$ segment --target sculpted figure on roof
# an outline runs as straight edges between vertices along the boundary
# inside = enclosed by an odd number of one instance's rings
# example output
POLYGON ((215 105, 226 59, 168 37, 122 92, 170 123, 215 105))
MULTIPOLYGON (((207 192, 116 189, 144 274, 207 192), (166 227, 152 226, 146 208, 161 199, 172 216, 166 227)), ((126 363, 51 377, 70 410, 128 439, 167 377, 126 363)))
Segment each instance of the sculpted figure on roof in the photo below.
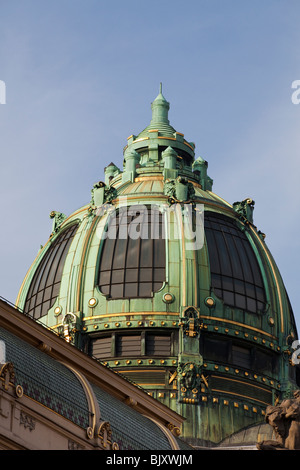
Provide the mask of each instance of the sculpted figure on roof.
POLYGON ((283 400, 278 406, 268 406, 266 410, 266 422, 270 424, 273 427, 276 440, 267 440, 257 444, 257 448, 260 450, 300 450, 300 390, 296 390, 294 393, 294 398, 283 400))

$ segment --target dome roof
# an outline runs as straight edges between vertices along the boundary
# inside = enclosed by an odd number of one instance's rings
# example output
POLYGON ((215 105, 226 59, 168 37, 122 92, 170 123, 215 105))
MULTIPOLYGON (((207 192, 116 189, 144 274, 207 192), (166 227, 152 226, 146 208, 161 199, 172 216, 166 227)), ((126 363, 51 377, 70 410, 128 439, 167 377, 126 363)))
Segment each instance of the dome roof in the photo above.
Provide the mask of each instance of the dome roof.
MULTIPOLYGON (((152 121, 140 134, 128 137, 124 152, 124 165, 122 170, 112 163, 105 168, 105 180, 97 182, 92 189, 90 202, 67 217, 59 212, 52 212, 53 226, 51 235, 27 273, 18 296, 18 306, 79 347, 121 371, 129 378, 172 407, 187 400, 199 400, 202 385, 196 381, 193 388, 178 385, 176 393, 163 387, 175 378, 185 381, 186 373, 181 370, 182 362, 194 364, 192 370, 200 368, 197 377, 204 377, 203 367, 209 377, 208 388, 213 400, 220 400, 218 393, 223 390, 224 404, 234 389, 238 400, 245 398, 244 407, 260 410, 277 394, 290 389, 296 381, 297 368, 290 369, 288 358, 291 354, 291 346, 297 335, 294 317, 283 282, 275 262, 266 244, 264 235, 253 223, 254 200, 249 198, 230 204, 212 191, 213 180, 207 174, 208 163, 201 157, 195 158, 195 145, 185 140, 183 134, 175 131, 168 121, 169 105, 161 91, 152 104, 152 121), (235 375, 243 373, 244 380, 238 381, 235 375), (225 375, 215 378, 220 371, 225 375)), ((241 415, 236 422, 237 430, 260 419, 256 413, 251 419, 241 415)), ((219 440, 226 437, 217 413, 214 428, 220 431, 219 440)), ((200 426, 198 431, 204 439, 212 439, 213 430, 207 438, 202 436, 208 431, 200 426)))

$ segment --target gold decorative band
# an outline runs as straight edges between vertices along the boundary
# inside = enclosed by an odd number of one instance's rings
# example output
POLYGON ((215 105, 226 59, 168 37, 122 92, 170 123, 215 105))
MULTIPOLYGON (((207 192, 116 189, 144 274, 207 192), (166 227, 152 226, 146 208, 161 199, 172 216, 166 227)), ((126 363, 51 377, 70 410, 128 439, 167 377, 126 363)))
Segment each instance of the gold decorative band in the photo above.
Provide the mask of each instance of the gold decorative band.
POLYGON ((178 312, 157 312, 150 311, 146 312, 128 312, 109 314, 98 315, 86 317, 83 318, 84 321, 96 319, 105 319, 113 317, 128 316, 132 316, 130 317, 137 316, 144 316, 148 315, 152 316, 157 315, 172 316, 177 317, 181 314, 178 312))
POLYGON ((283 306, 282 302, 281 291, 278 280, 275 270, 274 265, 269 254, 262 241, 252 226, 250 225, 251 230, 255 236, 263 250, 269 262, 273 275, 276 285, 279 304, 280 308, 281 327, 281 331, 283 334, 284 330, 284 317, 283 306))
POLYGON ((250 397, 246 395, 239 394, 235 392, 231 392, 217 389, 212 389, 213 392, 224 393, 224 394, 228 394, 232 395, 237 396, 251 400, 254 400, 265 405, 269 405, 272 403, 270 402, 265 402, 256 398, 250 397))
POLYGON ((277 339, 276 336, 264 331, 249 325, 231 320, 226 319, 217 317, 203 315, 199 315, 201 319, 205 319, 223 322, 232 324, 236 326, 241 326, 241 327, 249 329, 265 335, 275 340, 277 339))

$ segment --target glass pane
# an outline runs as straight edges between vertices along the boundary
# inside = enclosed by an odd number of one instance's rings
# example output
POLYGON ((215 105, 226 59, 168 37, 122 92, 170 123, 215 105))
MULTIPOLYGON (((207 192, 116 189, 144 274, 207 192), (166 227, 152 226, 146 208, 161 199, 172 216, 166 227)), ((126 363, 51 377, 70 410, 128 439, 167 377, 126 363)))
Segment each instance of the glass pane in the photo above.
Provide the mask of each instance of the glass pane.
POLYGON ((234 294, 232 292, 224 291, 223 292, 223 297, 224 303, 230 306, 234 306, 235 305, 234 300, 234 294))
POLYGON ((245 295, 245 287, 244 282, 238 279, 235 279, 234 283, 235 289, 234 289, 236 293, 245 295))
POLYGON ((145 240, 141 240, 140 264, 141 267, 152 267, 153 263, 153 240, 149 239, 145 240))
POLYGON ((103 285, 102 284, 101 289, 102 294, 107 296, 110 295, 110 285, 103 285))
POLYGON ((163 283, 165 279, 165 269, 163 268, 155 268, 154 271, 154 281, 156 282, 161 281, 159 282, 163 283))
POLYGON ((243 243, 245 251, 251 264, 251 268, 253 275, 256 284, 263 286, 263 284, 261 272, 259 266, 252 249, 248 241, 249 240, 243 240, 243 243))
POLYGON ((112 278, 111 282, 112 284, 116 284, 123 283, 124 281, 124 270, 122 269, 120 270, 113 270, 112 273, 112 278))
POLYGON ((101 270, 106 270, 111 269, 112 265, 112 261, 115 243, 114 239, 107 238, 104 242, 101 259, 101 270))
POLYGON ((138 284, 131 283, 127 284, 126 282, 125 286, 124 297, 126 298, 137 297, 138 295, 138 284))
MULTIPOLYGON (((101 258, 98 283, 102 293, 107 293, 109 284, 111 281, 110 298, 126 298, 142 296, 143 297, 150 297, 154 288, 154 282, 157 289, 158 280, 160 289, 165 278, 165 240, 161 238, 154 240, 149 237, 150 233, 150 227, 151 213, 146 210, 141 206, 136 206, 128 209, 128 215, 126 215, 126 208, 122 209, 122 214, 119 213, 116 218, 117 226, 120 220, 122 224, 129 222, 130 227, 128 236, 125 240, 117 237, 116 241, 108 239, 104 241, 101 258)), ((159 223, 160 228, 162 228, 162 217, 160 213, 156 213, 154 219, 154 225, 159 223)))
POLYGON ((99 285, 101 286, 109 283, 110 281, 110 277, 111 271, 102 271, 101 273, 100 271, 100 276, 99 285))
POLYGON ((232 291, 233 293, 234 289, 233 284, 233 279, 231 277, 223 276, 222 279, 222 286, 224 290, 232 291))
POLYGON ((224 341, 220 340, 213 339, 206 337, 203 336, 202 341, 203 355, 205 360, 215 360, 220 361, 220 357, 222 361, 227 362, 228 360, 228 343, 224 341))
POLYGON ((246 252, 245 252, 243 243, 241 239, 237 238, 236 238, 235 242, 237 246, 239 256, 240 256, 242 268, 243 268, 244 275, 244 279, 249 282, 254 282, 254 281, 251 268, 249 262, 246 252))
POLYGON ((217 297, 221 299, 223 298, 223 291, 220 289, 214 288, 214 292, 217 297))
MULTIPOLYGON (((65 242, 61 243, 56 252, 52 261, 52 264, 50 269, 48 272, 47 280, 45 284, 47 286, 49 286, 53 284, 57 269, 60 262, 63 251, 67 245, 67 241, 63 241, 65 242)), ((61 274, 62 272, 62 265, 61 267, 61 274)))
POLYGON ((46 315, 51 306, 50 303, 49 299, 47 302, 43 302, 42 306, 41 315, 41 316, 46 315))
POLYGON ((125 274, 125 282, 128 283, 128 282, 133 283, 137 283, 138 281, 138 276, 139 270, 137 269, 126 269, 125 274))
POLYGON ((224 275, 231 276, 232 274, 231 263, 226 244, 223 236, 220 232, 216 232, 215 235, 216 244, 218 251, 219 258, 220 262, 221 272, 224 275))
POLYGON ((126 262, 126 267, 129 268, 137 268, 139 265, 140 242, 140 240, 133 240, 129 238, 128 241, 127 255, 126 262))
POLYGON ((244 295, 236 294, 235 295, 235 303, 237 308, 244 309, 246 308, 246 299, 244 295))
POLYGON ((251 312, 256 313, 256 301, 250 298, 247 298, 247 310, 249 310, 251 312))
POLYGON ((63 267, 69 246, 77 228, 77 225, 74 225, 63 231, 53 242, 46 253, 33 277, 27 296, 25 304, 25 310, 27 311, 30 304, 30 312, 35 318, 39 318, 42 313, 43 316, 54 302, 54 296, 58 296, 63 267), (42 309, 38 306, 43 303, 45 303, 42 309), (38 295, 33 295, 38 291, 38 295))
POLYGON ((115 251, 113 261, 113 269, 117 269, 124 268, 125 264, 126 255, 127 241, 126 239, 119 239, 119 237, 116 241, 115 247, 115 251))
POLYGON ((218 255, 218 251, 217 251, 215 239, 213 234, 210 230, 206 230, 206 237, 208 245, 209 255, 210 265, 212 274, 213 273, 219 273, 221 272, 219 260, 218 255))
POLYGON ((46 301, 50 299, 51 298, 52 290, 52 286, 48 287, 47 287, 44 292, 44 301, 46 301))
POLYGON ((226 234, 225 236, 227 245, 228 246, 228 250, 230 254, 230 258, 234 277, 239 279, 243 279, 243 272, 242 268, 238 254, 238 252, 235 245, 233 237, 230 235, 226 234))
POLYGON ((28 298, 37 293, 40 283, 41 278, 48 263, 48 261, 52 253, 51 247, 47 252, 39 266, 34 276, 34 282, 31 283, 30 288, 28 292, 28 298))
POLYGON ((264 290, 260 287, 257 287, 256 285, 256 298, 261 301, 264 302, 265 298, 264 294, 264 290))
POLYGON ((141 283, 143 282, 139 283, 139 296, 144 297, 150 297, 152 292, 152 283, 141 283))
POLYGON ((142 282, 149 281, 147 282, 152 282, 152 268, 141 268, 139 274, 140 274, 139 279, 142 282))
POLYGON ((36 297, 36 304, 38 305, 42 303, 43 295, 44 290, 43 292, 43 290, 39 292, 38 293, 36 297))
POLYGON ((249 349, 234 345, 232 345, 232 362, 234 365, 246 368, 251 368, 251 353, 250 349, 249 349))
POLYGON ((257 308, 256 301, 259 301, 260 311, 265 302, 265 294, 262 277, 256 256, 247 238, 245 233, 236 226, 234 221, 227 217, 209 212, 205 214, 205 226, 211 273, 211 281, 214 292, 217 296, 223 300, 225 304, 253 312, 256 312, 257 308))
POLYGON ((246 283, 246 294, 247 296, 252 298, 255 299, 256 297, 256 295, 255 286, 251 284, 246 283))
POLYGON ((212 285, 216 288, 220 288, 218 289, 222 288, 222 280, 220 275, 212 273, 212 285))
POLYGON ((162 283, 160 282, 154 282, 153 285, 153 291, 154 293, 159 291, 162 287, 162 283))
POLYGON ((154 240, 154 266, 164 268, 165 270, 165 241, 162 239, 158 240, 154 240))
POLYGON ((123 297, 123 284, 112 284, 110 294, 112 298, 119 298, 123 297))
POLYGON ((52 302, 53 304, 56 297, 57 297, 59 293, 60 283, 57 283, 53 285, 52 296, 52 302))

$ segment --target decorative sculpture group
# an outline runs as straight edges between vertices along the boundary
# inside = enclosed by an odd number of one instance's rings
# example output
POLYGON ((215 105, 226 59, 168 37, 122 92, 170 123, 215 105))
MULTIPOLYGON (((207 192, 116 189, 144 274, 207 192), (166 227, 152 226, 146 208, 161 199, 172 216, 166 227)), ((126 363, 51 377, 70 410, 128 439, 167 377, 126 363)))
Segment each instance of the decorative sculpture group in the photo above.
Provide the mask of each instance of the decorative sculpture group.
POLYGON ((268 406, 266 409, 266 422, 270 424, 273 427, 276 440, 266 440, 256 444, 259 450, 300 450, 300 389, 294 392, 294 398, 283 400, 278 406, 268 406))

